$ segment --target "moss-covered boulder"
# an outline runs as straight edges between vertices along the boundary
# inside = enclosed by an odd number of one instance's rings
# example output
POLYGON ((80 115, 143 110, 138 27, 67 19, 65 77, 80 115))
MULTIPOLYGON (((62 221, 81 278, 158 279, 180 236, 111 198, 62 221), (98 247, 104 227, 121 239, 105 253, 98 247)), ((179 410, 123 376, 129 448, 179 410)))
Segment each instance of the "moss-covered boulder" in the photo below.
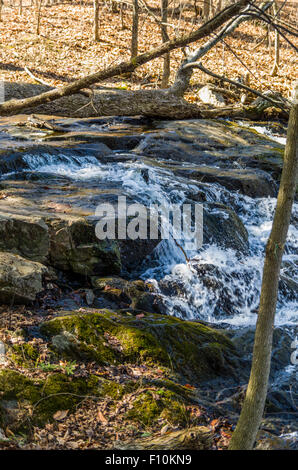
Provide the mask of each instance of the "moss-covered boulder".
POLYGON ((166 419, 171 425, 187 425, 189 420, 189 412, 185 405, 185 399, 171 391, 165 388, 159 389, 149 389, 139 394, 132 404, 131 408, 127 413, 127 418, 136 421, 145 426, 151 425, 155 423, 160 419, 166 419))
POLYGON ((222 333, 200 323, 185 321, 172 317, 163 315, 144 313, 135 316, 130 312, 122 311, 115 312, 107 310, 81 311, 79 312, 66 312, 62 315, 41 325, 41 331, 51 342, 53 349, 65 357, 96 361, 100 364, 122 363, 127 362, 140 364, 145 363, 152 366, 158 365, 177 375, 184 380, 193 383, 197 383, 208 378, 232 372, 237 358, 235 350, 230 340, 222 333))
POLYGON ((0 424, 9 426, 18 431, 23 430, 27 430, 33 425, 42 425, 47 422, 53 420, 53 416, 57 411, 64 410, 73 411, 75 406, 87 396, 100 396, 102 393, 100 387, 100 378, 91 375, 87 378, 75 377, 69 377, 65 374, 59 373, 50 374, 45 380, 28 378, 23 374, 9 369, 5 369, 0 372, 0 424))

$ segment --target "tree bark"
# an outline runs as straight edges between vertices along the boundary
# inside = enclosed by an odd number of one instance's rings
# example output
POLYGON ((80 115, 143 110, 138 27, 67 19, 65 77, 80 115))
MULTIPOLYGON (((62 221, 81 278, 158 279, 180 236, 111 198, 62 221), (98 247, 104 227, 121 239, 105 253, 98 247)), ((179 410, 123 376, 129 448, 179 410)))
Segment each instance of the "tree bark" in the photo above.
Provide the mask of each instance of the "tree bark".
POLYGON ((212 443, 212 433, 208 427, 204 426, 190 427, 189 429, 171 432, 161 436, 138 439, 131 442, 115 441, 114 448, 124 450, 168 450, 210 450, 212 443))
POLYGON ((138 0, 133 0, 133 10, 132 29, 131 50, 131 59, 133 59, 137 57, 138 51, 138 39, 139 19, 139 9, 138 0))
MULTIPOLYGON (((225 118, 238 119, 266 120, 265 110, 272 105, 268 101, 260 106, 259 104, 246 106, 241 105, 237 105, 218 108, 212 108, 208 105, 201 103, 196 104, 188 102, 181 97, 173 94, 170 89, 139 90, 134 91, 126 90, 119 90, 107 91, 104 89, 95 89, 91 101, 90 97, 77 93, 70 96, 66 96, 62 97, 57 100, 42 104, 34 108, 34 113, 79 118, 122 115, 123 116, 144 115, 149 117, 169 119, 206 118, 225 118)), ((50 90, 49 86, 33 84, 20 84, 9 82, 4 82, 6 98, 15 97, 24 97, 46 92, 50 90)), ((32 109, 26 108, 24 113, 28 114, 32 113, 32 109)))
POLYGON ((42 1, 44 0, 37 0, 36 9, 36 34, 39 35, 40 35, 40 27, 41 15, 42 1))
POLYGON ((99 40, 99 0, 93 0, 94 16, 93 33, 94 37, 94 41, 98 42, 99 40))
MULTIPOLYGON (((245 13, 249 8, 248 6, 243 12, 241 16, 240 15, 233 19, 226 25, 213 37, 202 46, 198 48, 190 54, 188 56, 184 62, 183 62, 178 70, 176 75, 175 82, 172 88, 174 92, 182 96, 185 92, 189 85, 190 79, 192 74, 192 70, 190 68, 192 64, 202 58, 206 53, 223 39, 227 36, 231 34, 241 23, 250 19, 250 15, 245 15, 245 13)), ((272 3, 268 1, 262 8, 263 11, 266 11, 272 3)))
MULTIPOLYGON (((161 30, 162 40, 165 44, 169 39, 168 32, 167 32, 168 10, 168 0, 161 0, 161 30)), ((163 73, 161 87, 166 89, 169 83, 170 71, 170 55, 168 52, 164 57, 163 73)))
POLYGON ((281 262, 287 235, 298 176, 298 85, 297 85, 292 108, 290 113, 284 162, 274 218, 271 232, 267 243, 259 310, 255 336, 251 373, 245 398, 238 423, 231 440, 229 450, 249 450, 253 447, 263 414, 267 392, 271 361, 272 341, 281 262))
MULTIPOLYGON (((274 59, 274 63, 270 74, 271 76, 275 76, 277 73, 279 67, 280 51, 280 37, 279 32, 276 28, 275 30, 274 47, 275 56, 274 59)), ((278 14, 276 2, 275 0, 273 6, 273 11, 276 19, 278 19, 278 14)))
POLYGON ((62 87, 47 91, 45 93, 25 99, 7 101, 0 105, 0 115, 6 115, 17 114, 25 109, 35 107, 43 104, 48 103, 63 97, 72 95, 79 92, 83 88, 87 88, 96 83, 114 76, 132 72, 138 67, 175 49, 180 48, 207 36, 220 27, 227 21, 239 13, 249 2, 249 0, 239 0, 239 2, 228 7, 223 10, 217 15, 209 21, 203 25, 197 30, 188 35, 181 36, 175 39, 162 44, 151 51, 141 54, 128 62, 123 62, 117 65, 112 66, 103 71, 99 71, 86 77, 84 77, 62 87))

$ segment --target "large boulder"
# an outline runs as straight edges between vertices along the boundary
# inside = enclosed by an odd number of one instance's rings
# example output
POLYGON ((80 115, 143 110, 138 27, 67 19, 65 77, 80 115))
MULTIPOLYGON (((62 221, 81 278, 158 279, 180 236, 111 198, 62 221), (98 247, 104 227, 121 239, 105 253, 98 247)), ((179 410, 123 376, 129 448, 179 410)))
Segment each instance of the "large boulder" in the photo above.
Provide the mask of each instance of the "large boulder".
POLYGON ((194 384, 217 376, 234 374, 234 368, 237 363, 237 353, 229 339, 221 332, 199 323, 181 320, 170 316, 144 312, 135 316, 132 312, 125 309, 120 312, 106 310, 82 309, 78 312, 61 312, 60 316, 43 324, 41 330, 61 357, 81 359, 95 361, 100 364, 119 363, 145 363, 152 366, 158 365, 173 371, 180 379, 194 384))
POLYGON ((37 294, 43 290, 43 280, 46 275, 49 274, 48 269, 40 263, 30 261, 17 255, 5 252, 0 252, 0 302, 8 304, 21 303, 28 303, 34 301, 37 294))
POLYGON ((119 249, 116 242, 107 240, 98 240, 96 237, 94 224, 90 223, 85 219, 81 218, 69 218, 68 220, 58 219, 50 221, 50 246, 49 261, 52 266, 64 271, 70 271, 87 276, 92 275, 103 275, 107 273, 120 273, 121 269, 121 263, 119 249))
POLYGON ((9 251, 20 255, 31 260, 45 263, 48 257, 50 243, 48 226, 42 218, 37 216, 24 216, 10 212, 2 212, 0 215, 0 250, 9 251))

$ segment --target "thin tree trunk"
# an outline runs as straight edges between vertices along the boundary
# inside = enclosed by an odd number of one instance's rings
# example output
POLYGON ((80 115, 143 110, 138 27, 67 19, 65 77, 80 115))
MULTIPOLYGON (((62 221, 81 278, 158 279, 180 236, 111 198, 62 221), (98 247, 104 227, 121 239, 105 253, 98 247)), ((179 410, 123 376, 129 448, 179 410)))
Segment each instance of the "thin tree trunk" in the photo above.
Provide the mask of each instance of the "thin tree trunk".
MULTIPOLYGON (((271 76, 275 76, 277 73, 279 67, 280 51, 280 37, 279 32, 276 28, 275 30, 274 47, 275 56, 274 60, 274 64, 270 74, 271 76)), ((274 16, 278 18, 277 13, 277 6, 275 1, 273 7, 274 16)))
POLYGON ((40 28, 41 14, 42 0, 37 0, 36 7, 36 34, 39 35, 40 35, 40 28))
POLYGON ((209 18, 210 14, 210 0, 204 0, 203 9, 203 18, 206 22, 209 18))
POLYGON ((133 0, 133 14, 132 27, 131 48, 131 59, 133 59, 137 56, 138 52, 138 39, 139 19, 139 9, 138 0, 133 0))
MULTIPOLYGON (((162 40, 164 43, 170 40, 169 39, 169 38, 167 30, 168 12, 168 0, 161 0, 161 28, 162 40)), ((164 55, 163 73, 161 87, 166 89, 169 83, 170 71, 170 54, 168 53, 164 55)))
POLYGON ((93 1, 94 17, 93 31, 94 35, 94 41, 99 41, 99 0, 95 0, 93 1))
POLYGON ((260 426, 263 414, 267 392, 271 361, 272 341, 281 262, 288 230, 297 181, 298 171, 298 83, 292 108, 290 113, 284 161, 276 208, 271 232, 267 243, 264 267, 259 311, 256 328, 251 373, 245 398, 238 423, 231 440, 229 450, 249 450, 253 448, 257 433, 260 426))
POLYGON ((4 1, 2 0, 0 0, 0 23, 2 20, 2 10, 4 3, 4 1))

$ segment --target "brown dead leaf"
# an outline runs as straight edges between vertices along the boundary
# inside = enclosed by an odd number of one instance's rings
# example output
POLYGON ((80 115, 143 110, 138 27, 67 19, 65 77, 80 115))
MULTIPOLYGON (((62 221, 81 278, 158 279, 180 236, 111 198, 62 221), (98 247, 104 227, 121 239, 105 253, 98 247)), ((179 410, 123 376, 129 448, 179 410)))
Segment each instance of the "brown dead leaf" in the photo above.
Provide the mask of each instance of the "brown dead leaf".
POLYGON ((69 410, 60 410, 56 412, 53 416, 53 418, 57 421, 61 421, 65 419, 68 414, 69 410))
POLYGON ((97 416, 98 422, 99 420, 102 424, 106 425, 108 422, 108 421, 103 414, 99 408, 97 415, 97 416))

